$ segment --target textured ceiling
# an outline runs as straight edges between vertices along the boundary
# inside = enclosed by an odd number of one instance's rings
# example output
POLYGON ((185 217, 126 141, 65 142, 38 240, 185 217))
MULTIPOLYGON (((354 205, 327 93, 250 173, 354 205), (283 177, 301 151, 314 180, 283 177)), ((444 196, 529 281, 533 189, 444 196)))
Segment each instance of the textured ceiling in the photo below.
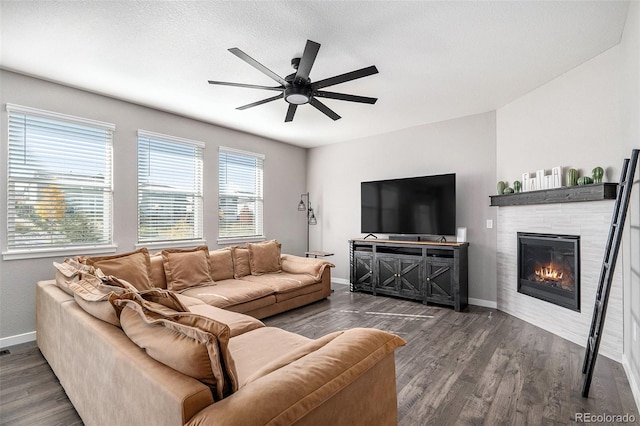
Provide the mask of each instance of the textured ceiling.
POLYGON ((487 111, 498 108, 619 43, 629 3, 612 1, 502 1, 495 2, 403 1, 332 2, 320 1, 219 1, 123 2, 81 1, 2 1, 0 8, 0 67, 12 70, 305 147, 334 143, 487 111), (274 82, 226 50, 236 46, 281 76, 291 73, 290 59, 301 55, 307 38, 322 45, 310 75, 312 82, 375 64, 380 74, 326 88, 333 91, 380 98, 374 106, 323 98, 324 102, 343 118, 334 122, 310 105, 299 106, 293 122, 284 123, 287 105, 283 99, 240 112, 234 108, 275 95, 270 91, 208 85, 207 79, 273 86, 274 82))

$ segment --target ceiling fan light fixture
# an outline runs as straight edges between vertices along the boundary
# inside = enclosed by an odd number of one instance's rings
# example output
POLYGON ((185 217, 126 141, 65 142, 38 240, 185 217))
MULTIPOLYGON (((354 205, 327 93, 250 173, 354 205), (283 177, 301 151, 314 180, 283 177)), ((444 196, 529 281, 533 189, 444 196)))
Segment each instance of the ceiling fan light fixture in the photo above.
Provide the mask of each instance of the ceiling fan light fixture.
POLYGON ((284 93, 284 97, 287 102, 291 104, 300 105, 308 103, 311 97, 311 92, 310 87, 293 84, 285 89, 284 93))

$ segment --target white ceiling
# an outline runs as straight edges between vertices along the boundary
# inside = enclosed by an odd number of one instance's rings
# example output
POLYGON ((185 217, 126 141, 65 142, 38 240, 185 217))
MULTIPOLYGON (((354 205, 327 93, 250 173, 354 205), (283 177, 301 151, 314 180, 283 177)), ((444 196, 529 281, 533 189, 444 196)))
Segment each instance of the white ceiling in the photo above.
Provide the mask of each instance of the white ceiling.
POLYGON ((495 2, 405 1, 213 1, 123 2, 87 1, 0 1, 0 67, 8 69, 305 147, 311 147, 359 138, 496 109, 595 56, 620 42, 629 3, 613 1, 499 1, 495 2), (321 99, 343 118, 334 122, 310 105, 299 106, 293 122, 284 123, 287 105, 282 99, 240 112, 234 108, 275 95, 272 91, 209 85, 208 79, 274 86, 275 82, 226 50, 236 46, 282 77, 293 72, 289 60, 302 54, 307 38, 322 45, 309 77, 315 81, 376 64, 379 74, 327 88, 332 91, 380 98, 375 105, 321 99))

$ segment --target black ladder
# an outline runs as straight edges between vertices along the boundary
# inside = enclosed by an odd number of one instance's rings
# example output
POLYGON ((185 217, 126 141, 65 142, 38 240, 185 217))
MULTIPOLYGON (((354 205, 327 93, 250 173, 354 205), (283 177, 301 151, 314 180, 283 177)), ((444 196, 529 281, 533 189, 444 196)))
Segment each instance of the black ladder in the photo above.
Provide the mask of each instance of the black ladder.
POLYGON ((617 188, 617 194, 613 214, 598 285, 590 332, 587 342, 582 372, 586 374, 582 391, 582 397, 588 397, 594 369, 603 330, 610 290, 621 240, 633 183, 634 176, 640 150, 634 149, 630 158, 624 160, 619 184, 617 188))

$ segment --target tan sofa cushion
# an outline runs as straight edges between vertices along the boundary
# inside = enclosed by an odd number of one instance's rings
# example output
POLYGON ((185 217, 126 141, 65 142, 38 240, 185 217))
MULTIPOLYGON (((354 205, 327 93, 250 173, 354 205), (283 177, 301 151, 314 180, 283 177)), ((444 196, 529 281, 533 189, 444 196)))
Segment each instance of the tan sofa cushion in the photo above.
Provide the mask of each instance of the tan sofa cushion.
POLYGON ((224 249, 215 250, 209 252, 209 261, 211 276, 214 281, 218 281, 226 279, 234 279, 234 268, 231 248, 226 248, 224 249))
POLYGON ((215 286, 205 286, 194 288, 185 289, 182 294, 199 299, 205 302, 206 304, 220 308, 225 308, 266 297, 274 293, 273 289, 265 285, 248 281, 232 279, 234 280, 228 280, 218 281, 215 286))
MULTIPOLYGON (((306 424, 324 424, 316 422, 304 423, 306 416, 335 396, 386 359, 385 368, 393 368, 393 358, 388 356, 397 348, 405 344, 403 339, 380 330, 370 329, 351 329, 343 332, 316 350, 270 373, 246 383, 232 398, 211 405, 195 415, 189 422, 189 426, 214 424, 257 425, 267 424, 274 425, 291 425, 300 422, 306 424), (232 410, 237 406, 241 407, 251 403, 251 410, 232 410)), ((389 381, 384 380, 385 387, 382 392, 392 392, 394 396, 396 390, 388 387, 389 381)), ((397 420, 394 412, 393 419, 386 419, 380 424, 394 424, 397 420)), ((379 389, 373 389, 372 394, 378 395, 379 389)), ((243 338, 244 334, 231 340, 243 338)), ((365 424, 375 424, 368 420, 365 424)))
POLYGON ((94 269, 93 267, 80 262, 75 258, 66 258, 63 263, 53 262, 54 267, 56 268, 56 285, 68 294, 72 296, 75 294, 73 292, 69 287, 70 282, 76 282, 82 279, 83 274, 94 274, 94 269))
POLYGON ((229 343, 229 349, 233 354, 240 388, 246 383, 247 379, 260 369, 275 359, 279 358, 312 341, 312 340, 300 335, 277 328, 271 327, 264 327, 242 334, 231 339, 229 343))
POLYGON ((318 280, 307 274, 292 274, 283 272, 278 274, 267 274, 259 276, 249 276, 242 279, 245 280, 261 284, 271 288, 277 293, 284 293, 297 290, 303 287, 310 286, 318 283, 318 280))
POLYGON ((239 247, 235 246, 231 247, 234 269, 234 278, 238 279, 251 274, 250 257, 248 248, 244 247, 239 247))
POLYGON ((281 259, 282 263, 282 271, 294 274, 307 274, 311 276, 316 280, 320 280, 325 268, 330 267, 335 267, 335 265, 327 261, 319 259, 315 259, 286 254, 283 254, 281 259))
POLYGON ((189 306, 188 308, 190 312, 209 318, 213 319, 229 326, 230 330, 230 337, 232 338, 241 334, 260 328, 265 327, 264 323, 253 317, 246 315, 222 309, 202 303, 189 306))
POLYGON ((224 398, 237 390, 238 384, 234 361, 228 349, 230 330, 228 326, 212 319, 192 313, 171 311, 165 307, 152 302, 141 303, 137 300, 120 299, 113 302, 122 307, 120 318, 123 330, 132 341, 145 350, 148 355, 160 362, 184 374, 195 378, 212 387, 217 400, 224 398))
POLYGON ((151 279, 152 274, 149 254, 147 248, 141 248, 135 251, 110 256, 92 257, 86 257, 80 258, 82 262, 99 269, 106 275, 112 275, 128 282, 140 291, 150 289, 153 287, 151 279))
POLYGON ((275 240, 268 241, 257 243, 248 243, 247 246, 249 252, 250 262, 251 275, 261 275, 267 273, 279 272, 281 269, 281 245, 275 240))
POLYGON ((167 289, 178 292, 185 289, 191 287, 214 284, 210 274, 208 253, 209 254, 208 246, 201 246, 191 249, 170 249, 162 251, 163 264, 167 282, 167 289))
POLYGON ((164 265, 161 251, 156 253, 150 254, 150 261, 152 277, 152 282, 155 288, 167 289, 167 283, 165 274, 164 269, 164 265))
POLYGON ((117 314, 109 300, 113 296, 121 295, 127 292, 135 292, 137 291, 133 286, 126 282, 113 277, 106 277, 98 278, 97 276, 85 274, 81 280, 69 282, 69 288, 73 292, 75 300, 81 308, 91 315, 101 320, 119 327, 120 323, 117 314))

